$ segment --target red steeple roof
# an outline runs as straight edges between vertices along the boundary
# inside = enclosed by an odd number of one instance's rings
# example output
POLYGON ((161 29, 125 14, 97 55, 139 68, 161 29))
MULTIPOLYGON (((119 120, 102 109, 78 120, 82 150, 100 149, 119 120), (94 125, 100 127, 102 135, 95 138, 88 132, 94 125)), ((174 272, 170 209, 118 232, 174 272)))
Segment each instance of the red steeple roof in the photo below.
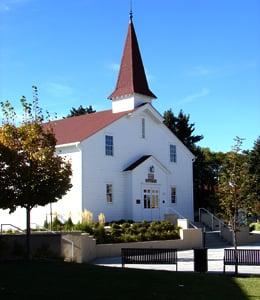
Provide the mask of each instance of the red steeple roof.
POLYGON ((119 74, 116 87, 114 91, 107 99, 112 99, 116 97, 137 93, 148 96, 152 98, 157 98, 149 89, 142 60, 135 31, 134 26, 132 20, 132 16, 130 16, 130 22, 128 27, 128 31, 122 58, 120 68, 119 74))

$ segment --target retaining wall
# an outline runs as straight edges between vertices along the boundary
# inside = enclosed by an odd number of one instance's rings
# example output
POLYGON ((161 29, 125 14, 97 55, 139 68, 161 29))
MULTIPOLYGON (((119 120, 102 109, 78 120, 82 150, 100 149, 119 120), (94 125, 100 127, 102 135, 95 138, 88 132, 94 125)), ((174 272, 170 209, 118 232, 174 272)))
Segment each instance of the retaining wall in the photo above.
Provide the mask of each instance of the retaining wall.
MULTIPOLYGON (((54 256, 61 257, 61 233, 31 233, 31 250, 32 254, 43 255, 48 253, 54 256)), ((0 236, 0 254, 1 258, 10 257, 21 256, 26 253, 26 234, 5 234, 0 236)))
MULTIPOLYGON (((239 232, 237 232, 237 244, 240 245, 244 245, 252 243, 260 243, 260 234, 258 233, 253 233, 249 231, 249 227, 245 226, 244 226, 240 228, 239 227, 239 232)), ((221 229, 221 236, 226 240, 232 244, 233 244, 233 231, 227 227, 222 226, 221 229)))
MULTIPOLYGON (((153 241, 107 244, 96 244, 96 240, 91 236, 85 233, 76 232, 68 233, 60 233, 54 234, 50 233, 38 234, 32 234, 31 241, 32 252, 36 250, 44 245, 48 245, 48 249, 49 249, 58 256, 64 257, 66 260, 73 261, 80 263, 93 261, 95 258, 106 257, 112 257, 121 256, 121 248, 175 248, 179 250, 198 248, 202 248, 202 233, 201 229, 194 229, 196 228, 189 229, 185 228, 180 230, 180 239, 173 240, 153 241)), ((9 250, 17 243, 21 244, 25 250, 26 236, 22 234, 17 235, 11 234, 13 235, 4 235, 0 236, 0 241, 2 240, 9 245, 9 250)), ((188 225, 186 220, 184 219, 182 223, 186 226, 188 225)))

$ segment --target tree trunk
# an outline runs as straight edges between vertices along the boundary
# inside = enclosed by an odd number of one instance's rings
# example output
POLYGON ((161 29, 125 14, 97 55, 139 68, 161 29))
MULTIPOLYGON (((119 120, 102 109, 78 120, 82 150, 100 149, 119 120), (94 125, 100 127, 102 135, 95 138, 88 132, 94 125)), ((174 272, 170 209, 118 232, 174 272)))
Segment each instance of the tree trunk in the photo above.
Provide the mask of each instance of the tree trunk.
POLYGON ((26 208, 26 255, 27 259, 31 259, 31 236, 30 219, 30 214, 31 210, 30 208, 26 208))
POLYGON ((237 247, 237 230, 236 226, 234 226, 233 233, 233 244, 235 251, 235 275, 239 274, 238 273, 238 262, 237 247))

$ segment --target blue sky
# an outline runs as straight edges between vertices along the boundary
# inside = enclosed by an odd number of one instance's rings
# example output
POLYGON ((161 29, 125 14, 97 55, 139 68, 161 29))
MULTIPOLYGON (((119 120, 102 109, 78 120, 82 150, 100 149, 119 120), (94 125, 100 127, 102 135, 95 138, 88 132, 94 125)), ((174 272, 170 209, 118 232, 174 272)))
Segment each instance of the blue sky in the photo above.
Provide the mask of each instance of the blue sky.
MULTIPOLYGON (((200 145, 216 151, 228 151, 233 143, 233 137, 238 136, 245 138, 244 148, 250 149, 260 132, 260 0, 133 0, 134 23, 150 87, 158 97, 153 104, 161 113, 170 108, 177 114, 181 108, 195 124, 197 134, 203 134, 204 138, 200 145)), ((60 116, 67 115, 71 107, 92 105, 96 110, 111 109, 111 103, 106 98, 114 88, 128 24, 129 0, 1 0, 0 5, 0 101, 9 99, 19 112, 19 98, 24 95, 31 100, 31 86, 35 84, 39 88, 40 103, 43 108, 60 116)))

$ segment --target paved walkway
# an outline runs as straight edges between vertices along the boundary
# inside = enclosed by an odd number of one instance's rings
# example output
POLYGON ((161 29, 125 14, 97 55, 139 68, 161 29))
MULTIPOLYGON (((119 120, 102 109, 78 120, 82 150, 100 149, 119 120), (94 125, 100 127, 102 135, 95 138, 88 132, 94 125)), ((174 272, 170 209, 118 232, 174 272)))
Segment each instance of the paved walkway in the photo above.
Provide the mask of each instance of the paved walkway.
MULTIPOLYGON (((224 248, 219 248, 217 249, 208 249, 208 272, 223 272, 223 264, 224 248)), ((178 251, 178 271, 194 271, 193 250, 186 250, 184 251, 178 251)), ((102 258, 96 259, 93 263, 97 265, 112 267, 121 267, 121 257, 113 257, 111 258, 102 258)), ((131 265, 125 265, 129 268, 146 269, 161 270, 175 271, 176 269, 175 265, 146 265, 135 264, 131 265)), ((237 271, 241 274, 260 274, 260 266, 239 266, 237 271)), ((251 245, 238 247, 244 249, 260 249, 260 243, 251 245)), ((226 272, 234 272, 234 266, 226 266, 226 272)))

